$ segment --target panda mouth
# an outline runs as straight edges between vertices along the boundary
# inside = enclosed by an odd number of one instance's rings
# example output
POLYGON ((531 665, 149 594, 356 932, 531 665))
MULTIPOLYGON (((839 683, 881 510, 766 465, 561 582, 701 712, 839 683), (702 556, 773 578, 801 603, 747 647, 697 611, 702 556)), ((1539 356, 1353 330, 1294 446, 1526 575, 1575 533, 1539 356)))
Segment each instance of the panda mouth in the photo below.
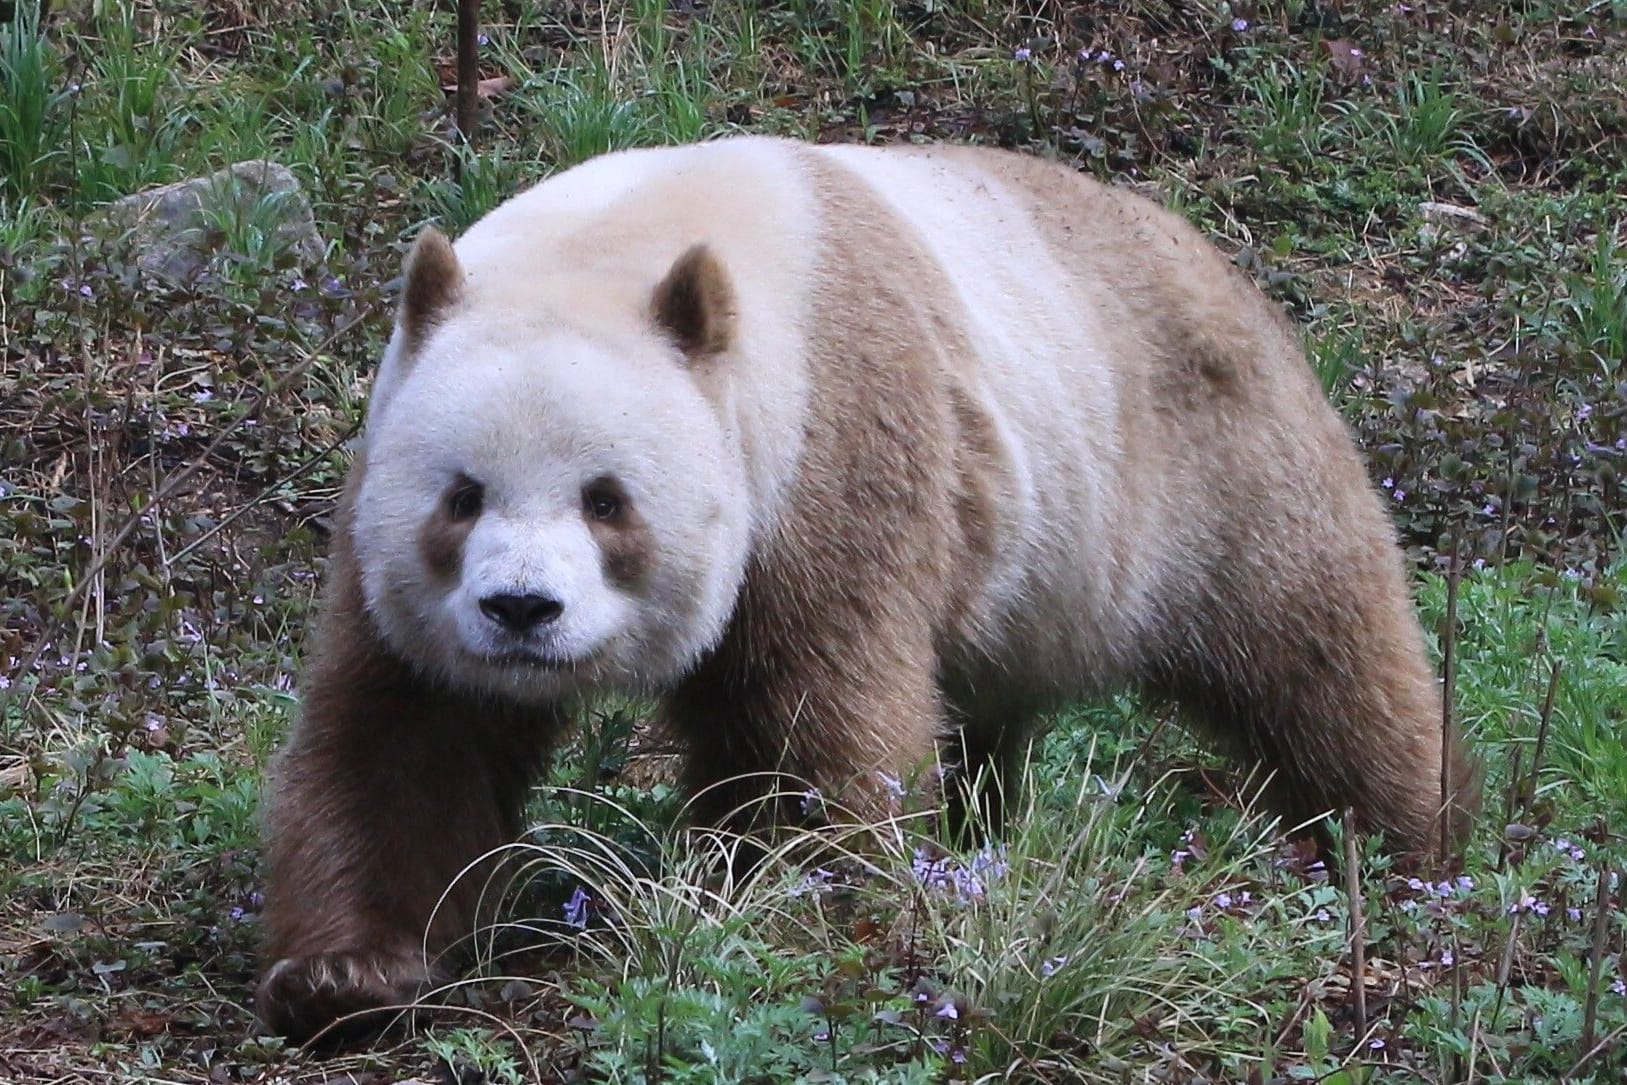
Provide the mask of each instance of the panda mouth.
POLYGON ((561 671, 573 669, 583 661, 572 658, 517 651, 506 651, 482 656, 482 661, 490 665, 505 668, 554 671, 561 671))
POLYGON ((579 656, 562 656, 535 650, 511 649, 478 654, 477 658, 486 665, 504 669, 555 673, 570 672, 587 666, 593 662, 595 655, 579 656))

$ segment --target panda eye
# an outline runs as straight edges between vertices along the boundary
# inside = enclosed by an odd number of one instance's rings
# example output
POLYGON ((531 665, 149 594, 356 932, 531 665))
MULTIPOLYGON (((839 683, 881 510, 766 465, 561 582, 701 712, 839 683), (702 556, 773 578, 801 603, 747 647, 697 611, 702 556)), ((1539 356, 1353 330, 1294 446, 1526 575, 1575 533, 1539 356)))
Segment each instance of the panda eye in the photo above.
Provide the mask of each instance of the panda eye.
POLYGON ((583 490, 583 507, 591 518, 601 521, 613 519, 621 512, 624 500, 619 488, 612 480, 602 479, 590 484, 583 490))
POLYGON ((484 488, 481 484, 465 477, 461 476, 448 493, 446 500, 446 510, 450 519, 460 522, 472 520, 478 517, 483 508, 484 488))

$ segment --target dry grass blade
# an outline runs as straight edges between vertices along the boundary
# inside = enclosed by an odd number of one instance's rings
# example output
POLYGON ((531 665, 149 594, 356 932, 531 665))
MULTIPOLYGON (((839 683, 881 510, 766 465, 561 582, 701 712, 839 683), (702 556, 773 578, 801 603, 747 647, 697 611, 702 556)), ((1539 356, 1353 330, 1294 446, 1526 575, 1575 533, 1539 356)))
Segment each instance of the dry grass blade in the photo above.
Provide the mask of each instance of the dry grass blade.
POLYGON ((1603 964, 1607 951, 1609 930, 1611 869, 1608 861, 1601 859, 1597 868, 1597 885, 1594 906, 1594 919, 1590 951, 1589 983, 1584 1012, 1584 1021, 1580 1045, 1583 1055, 1578 1064, 1592 1057, 1597 1023, 1598 1005, 1602 983, 1603 964))
POLYGON ((1344 811, 1343 824, 1346 888, 1349 905, 1349 928, 1351 983, 1355 1014, 1355 1033, 1359 1040, 1367 1035, 1365 912, 1361 881, 1360 852, 1356 831, 1354 811, 1348 808, 1344 811))

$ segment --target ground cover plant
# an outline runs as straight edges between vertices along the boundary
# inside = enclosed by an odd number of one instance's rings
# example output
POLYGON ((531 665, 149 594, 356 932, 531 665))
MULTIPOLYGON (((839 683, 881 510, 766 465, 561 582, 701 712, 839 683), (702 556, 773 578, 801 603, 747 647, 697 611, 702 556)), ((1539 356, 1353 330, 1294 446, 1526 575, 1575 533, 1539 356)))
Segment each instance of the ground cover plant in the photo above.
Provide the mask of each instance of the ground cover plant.
POLYGON ((1045 0, 716 2, 511 0, 483 11, 481 125, 469 149, 450 130, 454 11, 437 3, 58 2, 47 15, 21 0, 0 11, 0 1081, 278 1081, 1619 1081, 1627 1062, 1627 961, 1620 875, 1627 864, 1627 634, 1620 478, 1627 445, 1627 5, 1612 0, 1065 4, 1045 0), (259 772, 297 706, 294 681, 336 489, 384 335, 404 244, 427 222, 456 232, 528 181, 606 150, 740 130, 831 140, 981 140, 1056 156, 1169 204, 1197 222, 1299 320, 1327 390, 1356 428, 1400 525, 1455 711, 1487 763, 1487 812, 1461 862, 1424 880, 1358 841, 1356 892, 1254 813, 1255 781, 1222 766, 1155 705, 1124 699, 1065 712, 1037 752, 1021 814, 1000 838, 947 845, 924 815, 888 829, 882 857, 861 864, 839 839, 797 840, 749 881, 720 882, 711 859, 731 841, 681 832, 662 747, 633 703, 595 712, 539 794, 501 892, 503 924, 471 935, 479 965, 413 1032, 338 1059, 313 1059, 251 1032, 259 772), (272 207, 217 213, 203 266, 180 282, 153 275, 102 210, 116 196, 259 157, 289 166, 311 199, 325 248, 318 260, 279 242, 272 207))

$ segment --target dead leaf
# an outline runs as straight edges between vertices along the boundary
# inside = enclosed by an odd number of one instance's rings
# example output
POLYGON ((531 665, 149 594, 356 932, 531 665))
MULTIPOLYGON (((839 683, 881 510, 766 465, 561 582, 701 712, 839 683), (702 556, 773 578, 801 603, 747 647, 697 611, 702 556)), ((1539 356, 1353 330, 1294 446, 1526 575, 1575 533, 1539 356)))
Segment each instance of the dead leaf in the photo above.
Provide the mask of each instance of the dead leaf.
POLYGON ((1329 55, 1330 62, 1336 71, 1346 78, 1356 82, 1367 74, 1367 56, 1363 49, 1351 42, 1341 39, 1323 41, 1323 46, 1329 55))
POLYGON ((171 1020, 166 1014, 144 1011, 132 1011, 121 1016, 120 1021, 130 1033, 138 1037, 147 1038, 163 1034, 169 1030, 171 1020))
MULTIPOLYGON (((504 75, 480 79, 476 85, 476 94, 478 99, 487 100, 503 95, 513 89, 513 81, 511 76, 504 75)), ((448 84, 443 84, 442 90, 447 94, 455 94, 457 90, 456 82, 448 84)))

